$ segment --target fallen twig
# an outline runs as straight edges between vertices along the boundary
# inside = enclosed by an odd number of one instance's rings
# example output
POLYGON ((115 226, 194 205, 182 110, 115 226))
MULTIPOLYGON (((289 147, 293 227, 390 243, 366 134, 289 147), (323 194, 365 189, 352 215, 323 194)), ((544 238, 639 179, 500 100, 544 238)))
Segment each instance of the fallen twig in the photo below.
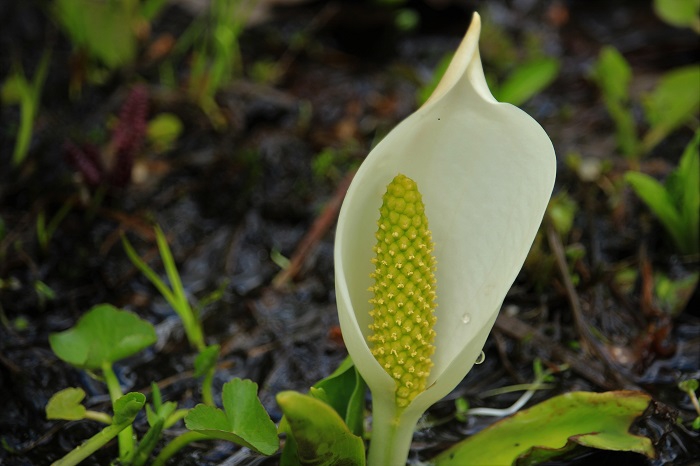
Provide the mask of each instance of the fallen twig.
POLYGON ((619 368, 612 360, 609 354, 601 346, 593 334, 584 318, 580 299, 569 274, 568 267, 562 242, 558 234, 552 225, 548 224, 546 228, 548 242, 550 249, 554 255, 566 292, 572 311, 575 325, 582 340, 583 347, 590 353, 597 355, 609 370, 608 371, 618 384, 607 389, 616 389, 625 388, 632 389, 636 387, 620 373, 619 368))
POLYGON ((347 174, 340 183, 336 189, 334 195, 324 208, 322 212, 316 219, 310 229, 298 245, 290 261, 289 266, 278 273, 272 281, 272 285, 273 289, 278 290, 287 285, 290 281, 294 279, 301 269, 306 259, 318 243, 335 222, 343 200, 354 175, 354 171, 347 174))
POLYGON ((620 387, 605 377, 605 369, 599 361, 585 359, 581 356, 555 342, 538 332, 535 328, 516 318, 501 313, 495 322, 495 329, 512 338, 519 340, 529 339, 543 354, 543 358, 559 361, 568 365, 572 370, 599 387, 609 391, 620 387))

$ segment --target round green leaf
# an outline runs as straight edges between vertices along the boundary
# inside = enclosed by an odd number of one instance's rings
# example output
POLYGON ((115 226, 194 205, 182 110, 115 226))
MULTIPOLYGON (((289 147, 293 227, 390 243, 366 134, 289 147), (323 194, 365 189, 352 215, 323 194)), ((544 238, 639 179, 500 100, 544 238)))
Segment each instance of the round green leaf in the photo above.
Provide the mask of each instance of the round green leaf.
POLYGON ((85 396, 84 390, 70 387, 60 391, 54 394, 50 399, 46 407, 46 413, 47 419, 78 420, 85 418, 86 409, 81 403, 85 396))
POLYGON ((279 441, 276 427, 260 402, 257 395, 257 384, 249 380, 243 380, 236 378, 224 385, 222 396, 224 410, 201 404, 192 409, 185 418, 186 427, 190 430, 204 434, 214 438, 230 441, 247 447, 264 455, 270 455, 276 452, 279 447, 279 441))
POLYGON ((52 349, 59 358, 77 367, 88 369, 100 369, 104 363, 112 363, 130 356, 158 341, 153 325, 131 312, 120 310, 108 304, 102 304, 94 307, 81 317, 74 327, 63 332, 51 334, 49 340, 52 349))

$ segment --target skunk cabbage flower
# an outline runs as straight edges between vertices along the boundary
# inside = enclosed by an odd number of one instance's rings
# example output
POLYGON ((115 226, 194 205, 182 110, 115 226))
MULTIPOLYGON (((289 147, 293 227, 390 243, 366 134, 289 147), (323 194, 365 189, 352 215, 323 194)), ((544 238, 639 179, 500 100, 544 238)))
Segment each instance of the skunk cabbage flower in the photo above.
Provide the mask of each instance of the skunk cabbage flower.
POLYGON ((373 398, 373 425, 368 464, 376 466, 405 464, 416 423, 427 408, 453 390, 477 361, 505 296, 516 277, 534 239, 552 191, 555 175, 555 155, 550 141, 543 129, 529 116, 512 105, 497 102, 487 87, 478 51, 480 17, 476 14, 446 73, 427 103, 395 128, 372 150, 358 171, 348 191, 339 216, 334 254, 338 311, 342 332, 349 354, 371 390, 373 398), (408 287, 424 289, 424 296, 409 295, 408 287), (411 318, 406 307, 412 299, 411 318))

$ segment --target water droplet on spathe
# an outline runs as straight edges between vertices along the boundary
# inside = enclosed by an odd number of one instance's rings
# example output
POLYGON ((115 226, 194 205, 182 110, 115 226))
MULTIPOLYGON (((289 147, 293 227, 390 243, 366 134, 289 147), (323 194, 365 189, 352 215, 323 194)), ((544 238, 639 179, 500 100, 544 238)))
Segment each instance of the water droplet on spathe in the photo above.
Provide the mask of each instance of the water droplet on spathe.
POLYGON ((464 313, 461 319, 464 324, 468 324, 471 320, 471 315, 468 313, 464 313))
POLYGON ((485 360, 485 353, 482 351, 475 362, 476 365, 482 364, 485 360))

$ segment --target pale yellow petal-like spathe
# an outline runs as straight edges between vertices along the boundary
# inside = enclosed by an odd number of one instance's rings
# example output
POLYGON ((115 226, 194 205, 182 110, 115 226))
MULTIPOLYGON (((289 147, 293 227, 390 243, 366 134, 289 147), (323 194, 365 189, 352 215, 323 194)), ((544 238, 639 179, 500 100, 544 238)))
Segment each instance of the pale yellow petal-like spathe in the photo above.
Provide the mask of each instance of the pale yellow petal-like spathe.
POLYGON ((412 178, 422 193, 435 245, 437 296, 435 353, 427 390, 416 398, 407 411, 422 411, 451 391, 465 375, 479 355, 507 291, 515 280, 534 238, 551 194, 555 175, 555 158, 551 143, 544 131, 531 117, 512 105, 496 102, 488 90, 478 54, 479 19, 476 15, 445 76, 428 102, 386 136, 368 156, 358 171, 349 189, 338 220, 335 250, 337 299, 341 326, 348 351, 377 399, 379 392, 393 391, 393 381, 372 356, 366 341, 370 316, 371 257, 378 212, 386 185, 400 172, 412 178))

